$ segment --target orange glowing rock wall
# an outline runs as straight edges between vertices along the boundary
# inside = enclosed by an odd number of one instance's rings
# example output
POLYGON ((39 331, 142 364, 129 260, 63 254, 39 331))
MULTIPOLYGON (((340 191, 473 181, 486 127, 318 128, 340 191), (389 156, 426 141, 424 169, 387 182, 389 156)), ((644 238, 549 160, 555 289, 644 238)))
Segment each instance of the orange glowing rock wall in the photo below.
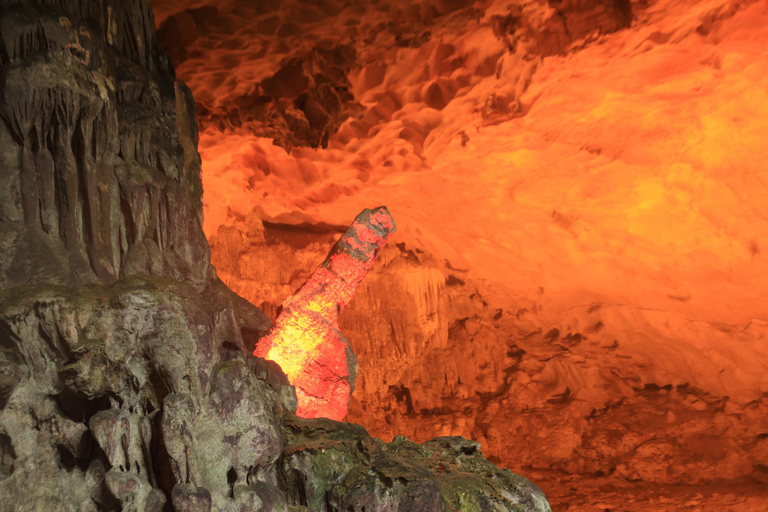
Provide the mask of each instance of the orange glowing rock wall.
POLYGON ((356 217, 355 221, 335 245, 328 256, 298 291, 283 302, 282 309, 271 332, 257 344, 254 355, 278 362, 296 389, 298 402, 297 415, 303 417, 325 417, 341 421, 346 416, 348 403, 357 371, 357 359, 339 330, 338 315, 351 300, 356 289, 373 265, 378 255, 396 228, 392 218, 385 206, 372 210, 366 210, 356 217))
MULTIPOLYGON (((765 206, 768 195, 768 0, 383 0, 366 2, 277 0, 268 2, 194 0, 156 3, 158 20, 176 54, 178 76, 191 85, 200 113, 206 230, 218 274, 231 288, 273 316, 278 305, 309 277, 352 217, 369 204, 386 204, 398 221, 398 230, 340 318, 340 327, 361 365, 347 417, 387 440, 397 433, 419 441, 439 435, 461 435, 481 441, 485 455, 518 472, 617 483, 709 485, 719 481, 768 482, 768 217, 765 206)), ((602 490, 593 503, 580 503, 568 484, 544 487, 557 510, 678 510, 672 506, 609 499, 602 490)), ((748 508, 738 490, 739 505, 701 503, 702 510, 768 510, 768 502, 748 508)))

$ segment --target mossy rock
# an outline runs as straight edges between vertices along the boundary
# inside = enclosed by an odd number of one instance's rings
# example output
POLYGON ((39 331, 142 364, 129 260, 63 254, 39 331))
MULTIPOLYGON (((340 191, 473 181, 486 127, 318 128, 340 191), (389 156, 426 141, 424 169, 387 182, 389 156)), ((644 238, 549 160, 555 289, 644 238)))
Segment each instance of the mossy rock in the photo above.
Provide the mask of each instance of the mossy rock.
POLYGON ((489 512, 493 511, 550 512, 550 507, 542 491, 528 480, 507 470, 498 468, 483 457, 478 443, 458 437, 442 437, 419 445, 399 436, 389 444, 371 437, 361 426, 324 419, 309 420, 290 416, 282 425, 285 444, 282 470, 289 502, 312 512, 359 511, 365 510, 489 512))

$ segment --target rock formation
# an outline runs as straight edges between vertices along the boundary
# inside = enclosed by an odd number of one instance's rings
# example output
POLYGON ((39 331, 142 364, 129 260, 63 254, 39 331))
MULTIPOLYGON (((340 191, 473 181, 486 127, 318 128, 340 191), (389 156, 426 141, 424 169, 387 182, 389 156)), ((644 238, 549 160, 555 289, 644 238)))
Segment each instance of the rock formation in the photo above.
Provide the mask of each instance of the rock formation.
POLYGON ((350 510, 444 512, 459 510, 463 512, 493 512, 525 510, 550 510, 549 505, 537 487, 525 479, 505 470, 500 470, 481 456, 479 443, 458 437, 440 437, 423 444, 417 444, 400 435, 389 444, 370 437, 361 426, 353 424, 341 424, 327 420, 308 421, 294 417, 286 422, 286 444, 283 462, 284 473, 289 479, 288 487, 294 490, 288 497, 295 503, 308 505, 310 510, 350 510))
POLYGON ((367 209, 355 218, 354 222, 334 246, 327 257, 297 292, 283 302, 282 309, 271 332, 257 343, 254 355, 277 362, 296 389, 298 402, 297 415, 306 418, 324 417, 341 421, 347 414, 347 407, 354 385, 357 372, 357 360, 348 343, 339 331, 338 316, 353 298, 357 288, 371 269, 390 235, 395 231, 395 223, 385 206, 373 210, 367 209))
POLYGON ((188 88, 175 78, 168 57, 156 46, 153 14, 144 0, 124 2, 113 0, 0 1, 0 287, 0 492, 3 510, 250 511, 323 510, 371 510, 370 506, 402 510, 414 503, 429 503, 430 510, 490 502, 500 510, 549 511, 540 489, 479 457, 476 445, 465 440, 439 440, 423 448, 410 443, 388 445, 372 440, 361 427, 295 419, 296 394, 276 364, 251 356, 255 342, 271 328, 266 315, 225 287, 210 264, 208 245, 202 231, 201 183, 194 104, 188 88), (325 445, 344 452, 345 464, 338 468, 324 458, 325 445), (354 431, 338 449, 332 440, 354 431), (379 478, 368 477, 381 466, 379 478))
POLYGON ((2 218, 6 243, 0 264, 0 282, 5 285, 40 283, 71 284, 105 282, 136 273, 173 276, 202 287, 211 272, 201 229, 200 162, 196 151, 197 131, 191 94, 182 82, 175 82, 168 57, 157 49, 152 15, 147 4, 52 2, 7 2, 3 2, 2 35, 2 133, 2 218))

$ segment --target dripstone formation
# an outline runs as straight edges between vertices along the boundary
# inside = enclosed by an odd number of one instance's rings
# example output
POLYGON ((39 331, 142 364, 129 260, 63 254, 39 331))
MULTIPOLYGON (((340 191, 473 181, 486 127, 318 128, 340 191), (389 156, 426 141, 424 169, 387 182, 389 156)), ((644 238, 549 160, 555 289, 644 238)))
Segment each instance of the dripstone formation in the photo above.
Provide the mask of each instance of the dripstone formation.
POLYGON ((324 420, 295 419, 296 394, 276 364, 251 356, 255 342, 271 328, 264 314, 226 288, 216 276, 201 227, 201 179, 192 94, 175 78, 168 57, 156 46, 153 16, 145 0, 20 1, 0 0, 0 342, 0 510, 270 511, 305 510, 550 510, 540 490, 525 480, 492 466, 479 455, 475 444, 454 437, 419 446, 400 440, 389 445, 370 439, 362 428, 324 420))
POLYGON ((347 407, 354 385, 358 363, 349 344, 339 331, 338 316, 352 298, 357 288, 371 269, 377 257, 396 228, 394 220, 385 206, 373 210, 367 209, 358 215, 351 226, 332 248, 330 253, 296 293, 284 301, 272 331, 258 342, 254 355, 277 362, 285 372, 296 390, 298 405, 297 416, 308 418, 321 417, 343 420, 347 413, 347 407))

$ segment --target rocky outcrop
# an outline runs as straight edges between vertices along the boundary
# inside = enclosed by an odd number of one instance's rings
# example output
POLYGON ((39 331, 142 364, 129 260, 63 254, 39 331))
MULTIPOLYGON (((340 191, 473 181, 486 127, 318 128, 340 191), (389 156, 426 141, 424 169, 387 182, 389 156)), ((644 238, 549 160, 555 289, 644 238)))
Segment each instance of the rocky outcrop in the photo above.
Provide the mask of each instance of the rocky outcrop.
POLYGON ((326 512, 339 511, 391 510, 404 511, 443 512, 458 510, 465 512, 525 511, 548 512, 550 507, 541 490, 527 480, 508 471, 496 467, 483 458, 478 443, 458 437, 441 437, 418 445, 399 435, 390 444, 370 437, 362 426, 351 424, 342 424, 328 420, 312 421, 291 417, 284 424, 286 445, 282 468, 292 490, 288 495, 289 503, 308 506, 310 510, 326 512))
MULTIPOLYGON (((272 363, 246 356, 240 331, 263 332, 268 327, 254 309, 248 317, 233 301, 238 300, 221 284, 210 284, 201 295, 193 286, 165 277, 129 277, 105 286, 59 287, 41 286, 23 293, 19 288, 8 288, 0 297, 5 368, 17 369, 4 383, 3 392, 6 402, 0 415, 0 428, 7 438, 13 461, 8 475, 0 483, 5 495, 17 497, 27 508, 37 510, 114 508, 118 501, 124 510, 160 510, 169 496, 184 502, 187 491, 176 484, 191 484, 208 492, 215 510, 227 509, 229 488, 228 473, 240 475, 234 481, 257 480, 275 484, 275 465, 283 446, 278 424, 282 415, 278 392, 263 379, 281 375, 272 363)), ((288 408, 296 405, 284 380, 288 408)))
MULTIPOLYGON (((239 471, 241 480, 258 471, 261 480, 275 480, 274 463, 281 452, 278 397, 273 388, 256 377, 258 360, 244 357, 243 333, 253 339, 269 330, 268 319, 216 281, 208 259, 208 247, 201 229, 200 159, 196 151, 196 123, 191 95, 182 82, 176 82, 168 59, 154 42, 154 19, 146 2, 3 2, 0 74, 0 171, 4 184, 0 207, 0 271, 3 362, 1 426, 7 470, 0 484, 6 497, 28 509, 95 509, 161 510, 176 484, 194 483, 212 494, 212 505, 219 509, 228 489, 227 470, 239 471), (241 453, 224 453, 229 438, 256 445, 257 454, 230 448, 241 453)), ((264 366, 260 374, 279 378, 280 372, 264 366)))
MULTIPOLYGON (((289 461, 311 460, 314 446, 285 450, 298 401, 294 389, 276 364, 251 356, 256 341, 270 330, 267 316, 223 285, 210 264, 208 246, 201 228, 201 186, 194 103, 186 85, 175 80, 166 56, 155 44, 153 15, 145 1, 118 2, 113 0, 0 2, 0 180, 0 386, 0 491, 3 510, 247 511, 334 510, 297 482, 289 461), (296 501, 303 491, 313 503, 296 501)), ((437 488, 424 463, 415 456, 387 462, 390 474, 413 472, 427 484, 406 485, 407 503, 455 498, 451 488, 437 488)), ((506 497, 501 509, 518 510, 549 510, 541 492, 522 479, 500 472, 492 482, 506 497)), ((343 494, 343 482, 370 469, 355 444, 353 463, 334 473, 326 460, 315 460, 310 477, 314 486, 343 494)), ((306 421, 303 430, 338 437, 353 429, 358 444, 375 445, 361 427, 306 421)), ((368 487, 355 487, 360 504, 380 500, 369 493, 401 488, 385 479, 368 487)), ((485 480, 463 484, 473 504, 495 490, 485 480)), ((483 476, 494 469, 474 451, 470 462, 483 476)), ((445 448, 458 457, 466 441, 451 440, 445 448)))

